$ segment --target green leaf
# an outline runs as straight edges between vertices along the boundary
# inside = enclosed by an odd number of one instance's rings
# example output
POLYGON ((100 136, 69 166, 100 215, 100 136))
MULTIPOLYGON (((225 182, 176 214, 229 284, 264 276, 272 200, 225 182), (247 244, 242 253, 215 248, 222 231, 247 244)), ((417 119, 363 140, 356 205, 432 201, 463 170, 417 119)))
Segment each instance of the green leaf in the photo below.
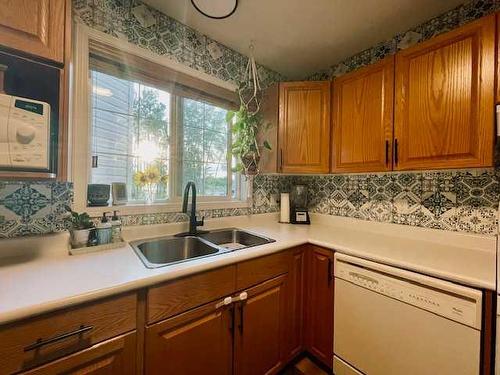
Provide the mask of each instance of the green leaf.
POLYGON ((268 141, 266 139, 263 143, 263 145, 266 149, 271 150, 272 150, 272 148, 268 141))
POLYGON ((233 111, 228 111, 226 115, 226 120, 228 123, 232 122, 233 119, 235 115, 235 112, 233 111))

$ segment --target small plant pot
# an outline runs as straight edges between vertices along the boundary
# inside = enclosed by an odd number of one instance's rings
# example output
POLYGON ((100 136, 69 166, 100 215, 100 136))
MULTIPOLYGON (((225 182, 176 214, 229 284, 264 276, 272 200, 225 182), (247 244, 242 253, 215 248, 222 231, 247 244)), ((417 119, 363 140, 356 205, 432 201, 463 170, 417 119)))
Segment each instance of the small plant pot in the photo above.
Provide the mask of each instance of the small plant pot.
POLYGON ((259 171, 258 165, 260 160, 259 156, 250 155, 246 155, 246 156, 241 157, 241 159, 243 166, 245 175, 249 176, 256 175, 260 172, 259 171))
POLYGON ((81 230, 72 230, 71 233, 71 243, 73 248, 78 248, 87 246, 88 241, 89 239, 90 229, 85 229, 81 230))

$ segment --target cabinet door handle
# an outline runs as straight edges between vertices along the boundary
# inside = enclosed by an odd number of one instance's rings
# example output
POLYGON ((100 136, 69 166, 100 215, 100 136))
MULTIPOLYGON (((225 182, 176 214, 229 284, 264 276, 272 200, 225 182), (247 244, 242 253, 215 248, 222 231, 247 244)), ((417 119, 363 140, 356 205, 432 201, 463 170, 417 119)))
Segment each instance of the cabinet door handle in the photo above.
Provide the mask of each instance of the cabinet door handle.
POLYGON ((221 307, 229 305, 234 301, 232 297, 225 297, 224 299, 216 304, 215 307, 217 309, 221 308, 221 307))
POLYGON ((394 141, 394 161, 397 166, 398 163, 398 142, 397 137, 394 141))
POLYGON ((387 139, 385 142, 385 164, 388 165, 389 163, 389 142, 387 139))
POLYGON ((93 329, 93 326, 87 326, 81 325, 79 328, 73 331, 58 335, 51 338, 45 339, 40 338, 34 343, 29 345, 24 348, 24 352, 26 352, 37 349, 50 344, 69 338, 73 336, 80 335, 93 329))
POLYGON ((279 165, 279 172, 282 172, 283 170, 283 151, 281 147, 280 149, 280 156, 279 160, 280 158, 279 165))

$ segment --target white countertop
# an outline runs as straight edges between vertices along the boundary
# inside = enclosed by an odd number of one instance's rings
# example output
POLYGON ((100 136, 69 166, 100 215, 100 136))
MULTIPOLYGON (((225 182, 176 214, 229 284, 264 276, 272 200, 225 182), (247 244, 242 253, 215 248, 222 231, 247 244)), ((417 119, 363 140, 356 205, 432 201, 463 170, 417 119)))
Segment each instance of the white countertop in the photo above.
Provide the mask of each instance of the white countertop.
MULTIPOLYGON (((246 216, 207 220, 204 229, 235 227, 250 230, 275 239, 274 243, 155 269, 147 269, 129 245, 117 249, 74 256, 67 255, 68 233, 48 236, 0 241, 0 324, 99 298, 144 287, 164 281, 264 255, 309 242, 316 245, 333 249, 340 252, 407 269, 474 287, 492 290, 496 290, 496 237, 468 234, 379 223, 322 215, 312 215, 312 225, 306 226, 279 224, 277 214, 246 216)), ((128 227, 123 231, 124 239, 129 240, 171 234, 186 230, 186 223, 128 227)))

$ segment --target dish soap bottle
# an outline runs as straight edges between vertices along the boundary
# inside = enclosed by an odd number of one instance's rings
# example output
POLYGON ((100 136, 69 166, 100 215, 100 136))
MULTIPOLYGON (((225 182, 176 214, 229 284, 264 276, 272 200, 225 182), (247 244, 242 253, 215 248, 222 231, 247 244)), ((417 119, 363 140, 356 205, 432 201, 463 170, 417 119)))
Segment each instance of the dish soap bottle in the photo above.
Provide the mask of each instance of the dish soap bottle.
POLYGON ((121 230, 122 224, 120 219, 117 214, 119 212, 115 210, 114 212, 113 210, 113 215, 110 222, 112 227, 112 235, 111 242, 115 243, 120 242, 121 242, 121 230))
POLYGON ((107 244, 111 242, 112 234, 112 227, 111 223, 109 223, 108 219, 106 216, 107 212, 103 212, 103 216, 101 218, 101 222, 96 226, 97 234, 98 245, 100 245, 107 244))

